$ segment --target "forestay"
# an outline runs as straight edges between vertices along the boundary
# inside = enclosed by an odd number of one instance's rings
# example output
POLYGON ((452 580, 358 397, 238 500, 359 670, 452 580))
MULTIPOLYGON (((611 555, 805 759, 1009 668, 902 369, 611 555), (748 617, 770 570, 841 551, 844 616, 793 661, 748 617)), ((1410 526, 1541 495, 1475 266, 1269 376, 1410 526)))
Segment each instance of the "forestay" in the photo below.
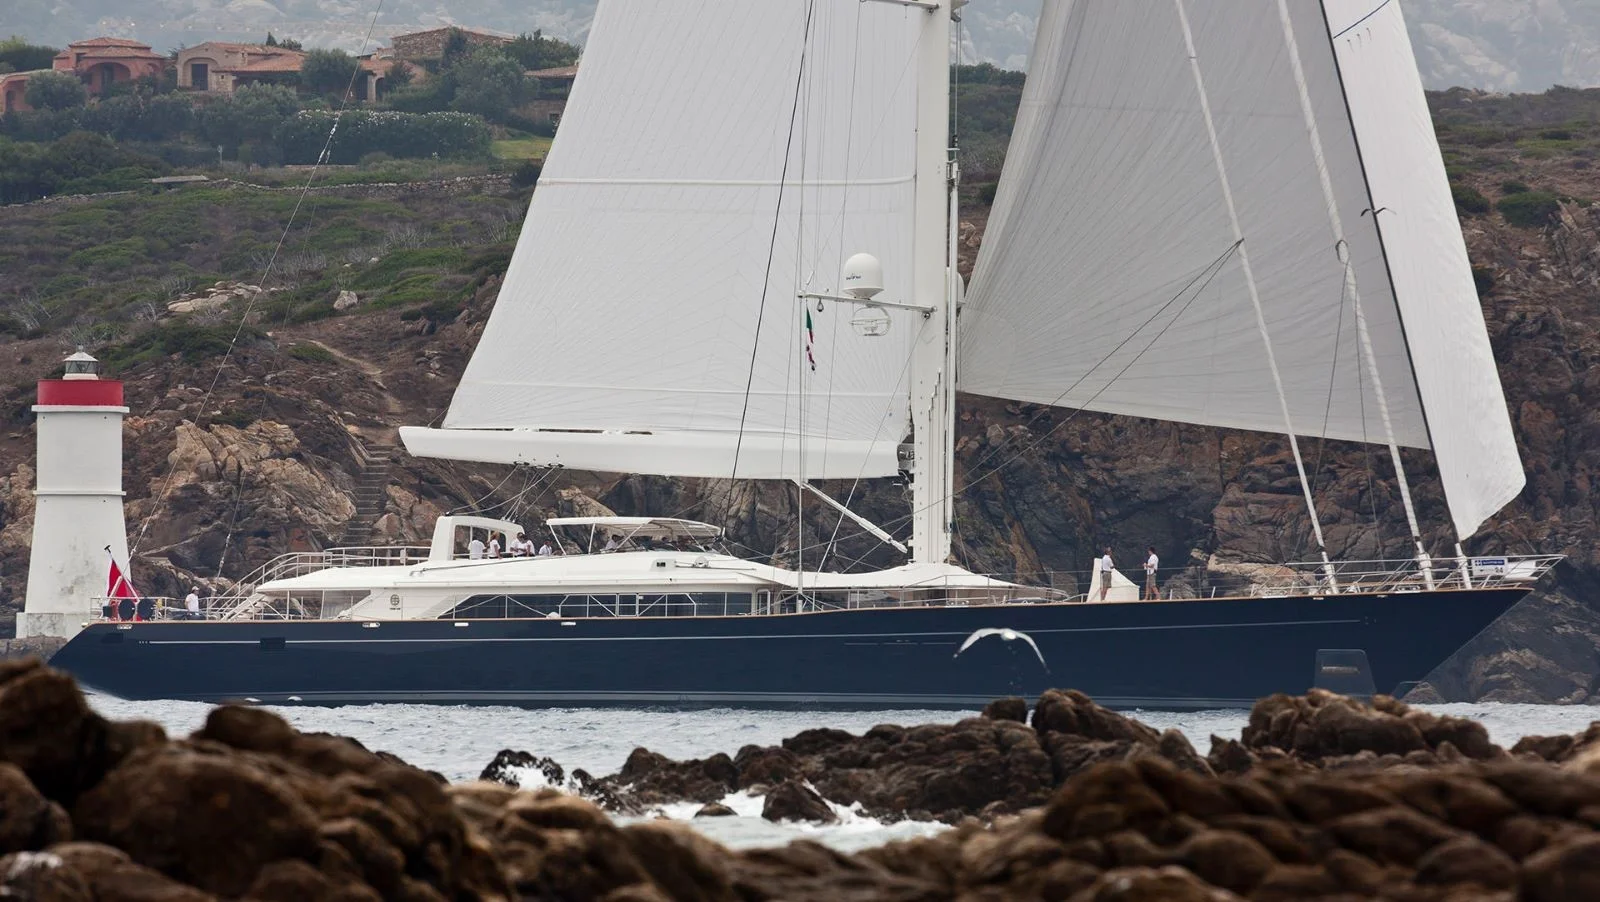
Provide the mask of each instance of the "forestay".
MULTIPOLYGON (((1358 0, 1288 0, 1288 16, 1320 142, 1313 142, 1277 0, 1187 3, 1199 63, 1292 424, 1299 435, 1386 442, 1372 373, 1379 375, 1397 443, 1434 449, 1459 533, 1465 537, 1521 489, 1522 474, 1466 253, 1398 3, 1358 0), (1341 237, 1371 337, 1371 358, 1359 342, 1341 237), (1319 143, 1337 210, 1331 212, 1317 168, 1319 143)), ((960 379, 968 392, 1166 420, 1281 433, 1286 424, 1248 290, 1174 0, 1046 0, 1018 121, 961 325, 960 379)))
POLYGON ((599 6, 581 69, 490 321, 459 386, 442 430, 402 430, 413 453, 668 475, 761 478, 882 476, 893 474, 908 421, 906 367, 914 315, 896 311, 887 337, 858 336, 846 305, 810 309, 814 369, 807 361, 806 313, 796 292, 837 290, 841 262, 852 253, 870 251, 882 260, 889 294, 910 289, 914 173, 916 9, 853 0, 798 2, 605 0, 599 6))

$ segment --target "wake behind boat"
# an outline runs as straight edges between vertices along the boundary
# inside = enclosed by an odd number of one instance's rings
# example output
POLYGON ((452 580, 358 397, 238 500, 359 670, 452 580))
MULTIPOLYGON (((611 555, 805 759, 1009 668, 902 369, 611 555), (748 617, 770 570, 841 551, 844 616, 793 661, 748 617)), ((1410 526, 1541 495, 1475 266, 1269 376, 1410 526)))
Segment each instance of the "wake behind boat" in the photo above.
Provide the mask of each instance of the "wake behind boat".
MULTIPOLYGON (((1398 448, 1432 448, 1458 537, 1464 541, 1522 489, 1523 475, 1464 247, 1399 7, 1329 0, 1047 2, 1008 160, 969 294, 956 267, 958 172, 949 133, 951 0, 814 0, 804 3, 601 0, 581 70, 492 316, 440 429, 402 428, 407 449, 418 456, 672 477, 789 480, 908 555, 908 564, 867 573, 805 572, 806 548, 792 570, 719 550, 720 526, 667 517, 550 520, 565 554, 462 559, 472 541, 507 549, 521 527, 487 518, 442 517, 428 549, 339 549, 274 562, 203 621, 90 622, 54 659, 90 686, 125 697, 318 702, 414 701, 536 704, 766 704, 958 707, 1068 684, 1118 706, 1230 707, 1315 685, 1361 693, 1403 690, 1522 598, 1557 557, 1432 556, 1422 540, 1398 448), (1321 560, 1262 569, 1202 597, 1148 599, 1119 572, 1097 569, 1069 588, 972 573, 951 563, 956 392, 1229 428, 1282 431, 1289 438, 1321 560), (1328 557, 1298 435, 1387 444, 1417 555, 1408 561, 1339 563, 1328 557), (907 541, 859 517, 811 483, 901 476, 910 482, 907 541)), ((103 603, 79 596, 56 620, 92 619, 103 603)))

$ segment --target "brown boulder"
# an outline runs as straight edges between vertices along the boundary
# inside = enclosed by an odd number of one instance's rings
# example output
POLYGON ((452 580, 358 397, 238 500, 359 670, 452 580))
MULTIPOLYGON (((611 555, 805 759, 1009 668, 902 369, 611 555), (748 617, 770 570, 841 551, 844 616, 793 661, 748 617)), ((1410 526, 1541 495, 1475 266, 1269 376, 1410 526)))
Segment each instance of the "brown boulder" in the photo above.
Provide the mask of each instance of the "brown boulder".
POLYGON ((1415 882, 1419 884, 1446 885, 1469 883, 1491 889, 1512 889, 1517 886, 1519 874, 1517 864, 1501 850, 1474 837, 1459 837, 1436 846, 1421 857, 1416 864, 1415 882))
POLYGON ((1191 873, 1179 867, 1169 866, 1160 868, 1125 868, 1105 872, 1091 885, 1071 897, 1071 902, 1242 902, 1241 897, 1231 892, 1209 885, 1191 873))
POLYGON ((1528 902, 1572 902, 1576 900, 1600 899, 1600 836, 1591 835, 1549 847, 1528 858, 1523 865, 1522 897, 1528 902))
POLYGON ((1460 837, 1461 833, 1428 818, 1407 807, 1392 806, 1346 815, 1330 822, 1326 826, 1345 848, 1358 852, 1378 862, 1413 868, 1428 851, 1441 844, 1460 837))
POLYGON ((304 861, 288 860, 269 863, 259 873, 243 897, 242 902, 301 902, 312 899, 330 902, 382 902, 382 897, 369 887, 359 884, 340 884, 304 861))
POLYGON ((652 882, 669 898, 704 900, 711 902, 734 899, 734 894, 726 860, 726 851, 685 825, 668 821, 655 821, 623 827, 622 832, 635 857, 652 882))
POLYGON ((28 779, 21 769, 12 764, 0 762, 0 855, 14 852, 39 850, 58 842, 71 840, 71 823, 64 810, 57 804, 43 797, 28 779))
POLYGON ((694 816, 694 818, 735 816, 736 812, 727 805, 719 803, 708 803, 697 810, 694 816))
POLYGON ((1211 884, 1248 895, 1279 863, 1263 845, 1245 834, 1228 830, 1219 829, 1201 832, 1187 840, 1178 850, 1180 861, 1197 875, 1211 884))
POLYGON ((184 885, 154 870, 135 863, 122 851, 98 843, 72 842, 53 846, 47 851, 61 860, 63 869, 77 874, 88 885, 96 902, 213 902, 214 896, 184 885))
POLYGON ((1156 744, 1160 735, 1150 727, 1100 706, 1087 696, 1075 690, 1046 690, 1036 703, 1032 718, 1032 727, 1042 736, 1054 732, 1096 740, 1156 744))
POLYGON ((737 789, 746 789, 756 785, 774 785, 796 777, 801 771, 801 760, 799 756, 785 748, 748 745, 741 748, 735 756, 733 762, 738 773, 736 784, 737 789))
POLYGON ((984 719, 1013 721, 1026 724, 1028 711, 1026 701, 1018 696, 993 700, 985 706, 981 714, 984 719))
POLYGON ((0 898, 23 900, 23 902, 95 902, 95 896, 89 885, 79 874, 63 865, 59 858, 48 852, 23 851, 0 856, 0 898))
POLYGON ((103 775, 136 748, 165 741, 165 734, 157 725, 141 722, 111 724, 90 710, 71 676, 44 667, 37 659, 0 662, 0 761, 17 765, 43 796, 70 808, 80 793, 99 781, 103 775))
POLYGON ((771 821, 807 821, 826 824, 837 823, 838 817, 818 794, 798 781, 788 781, 769 790, 763 802, 762 818, 771 821))
POLYGON ((133 860, 201 889, 223 895, 239 895, 248 890, 257 873, 268 863, 291 858, 312 859, 318 852, 316 817, 310 808, 266 772, 244 759, 201 754, 175 746, 137 753, 77 801, 73 821, 82 837, 124 849, 133 860))

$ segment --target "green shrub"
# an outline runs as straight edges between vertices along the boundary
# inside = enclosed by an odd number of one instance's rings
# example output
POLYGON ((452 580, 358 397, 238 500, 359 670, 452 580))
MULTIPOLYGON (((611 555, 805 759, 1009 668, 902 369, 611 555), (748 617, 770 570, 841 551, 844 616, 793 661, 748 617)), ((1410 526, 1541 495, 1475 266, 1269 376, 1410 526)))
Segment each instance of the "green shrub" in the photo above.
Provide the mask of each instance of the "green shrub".
POLYGON ((1497 207, 1502 217, 1510 224, 1526 228, 1541 228, 1553 222, 1560 209, 1559 200, 1555 195, 1544 192, 1525 192, 1511 195, 1500 200, 1497 207))
POLYGON ((303 362, 322 364, 332 364, 337 360, 336 356, 327 349, 319 345, 311 344, 299 344, 290 348, 288 352, 290 357, 303 362))
POLYGON ((1470 215, 1487 213, 1491 208, 1490 201, 1481 192, 1470 186, 1453 182, 1450 186, 1455 205, 1459 213, 1470 215))
MULTIPOLYGON (((202 326, 183 319, 164 321, 120 344, 111 346, 102 353, 102 358, 113 371, 119 371, 143 363, 175 355, 180 356, 185 363, 194 364, 223 355, 232 344, 236 327, 229 325, 202 326)), ((239 336, 240 343, 260 338, 260 332, 247 327, 239 336)))
POLYGON ((1492 271, 1485 267, 1473 266, 1472 270, 1475 286, 1480 297, 1489 295, 1495 287, 1495 281, 1492 271))
POLYGON ((225 425, 240 429, 246 428, 256 420, 255 416, 236 403, 210 414, 209 421, 212 425, 225 425))
POLYGON ((1532 189, 1526 184, 1517 180, 1506 180, 1501 183, 1500 188, 1503 194, 1509 195, 1527 193, 1532 189))
MULTIPOLYGON (((487 157, 492 136, 482 117, 463 113, 447 112, 414 114, 385 111, 356 110, 346 112, 338 118, 338 129, 329 150, 329 162, 340 164, 356 163, 366 154, 377 150, 399 158, 438 157, 487 157)), ((306 164, 317 162, 335 122, 335 113, 320 111, 302 111, 277 128, 276 136, 286 164, 306 164)))
POLYGON ((511 176, 511 186, 518 188, 526 188, 535 186, 541 173, 542 167, 539 162, 532 160, 525 160, 514 169, 511 176))

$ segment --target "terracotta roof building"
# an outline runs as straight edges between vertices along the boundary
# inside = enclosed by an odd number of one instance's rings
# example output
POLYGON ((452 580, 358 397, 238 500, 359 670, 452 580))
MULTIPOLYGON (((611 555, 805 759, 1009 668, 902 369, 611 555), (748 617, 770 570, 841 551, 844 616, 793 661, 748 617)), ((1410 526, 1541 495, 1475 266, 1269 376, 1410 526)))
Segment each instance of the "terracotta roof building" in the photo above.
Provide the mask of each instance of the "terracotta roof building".
POLYGON ((82 80, 91 95, 100 96, 114 83, 132 80, 147 76, 160 76, 168 62, 166 57, 153 51, 150 45, 128 39, 102 37, 70 44, 54 58, 52 65, 53 70, 74 73, 82 80))
POLYGON ((206 42, 178 52, 177 68, 178 88, 220 94, 230 94, 238 88, 250 83, 283 81, 299 72, 306 57, 305 52, 274 46, 226 42, 206 42))

